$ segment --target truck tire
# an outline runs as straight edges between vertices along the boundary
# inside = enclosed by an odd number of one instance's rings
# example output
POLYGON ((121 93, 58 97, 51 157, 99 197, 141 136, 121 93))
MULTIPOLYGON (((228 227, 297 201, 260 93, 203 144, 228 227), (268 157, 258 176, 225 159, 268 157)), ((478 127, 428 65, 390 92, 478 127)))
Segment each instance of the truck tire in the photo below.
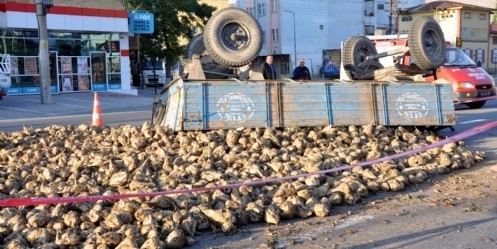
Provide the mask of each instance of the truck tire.
POLYGON ((478 109, 484 106, 486 102, 485 99, 484 101, 480 101, 467 103, 465 104, 471 109, 478 109))
POLYGON ((207 51, 213 60, 222 65, 233 67, 246 65, 251 63, 258 55, 262 47, 262 31, 256 19, 249 13, 239 8, 229 7, 221 10, 211 17, 206 25, 204 33, 204 44, 207 51))
POLYGON ((158 125, 162 124, 163 120, 165 116, 166 110, 166 106, 159 103, 155 103, 153 104, 152 119, 152 124, 154 125, 158 125))
POLYGON ((186 54, 186 58, 189 59, 191 59, 192 58, 194 54, 203 55, 205 52, 206 54, 206 48, 205 48, 203 35, 202 33, 197 35, 191 39, 187 46, 186 54))
POLYGON ((353 71, 357 69, 357 68, 362 62, 366 61, 366 57, 372 55, 377 55, 377 51, 374 45, 371 40, 364 36, 354 36, 344 42, 343 49, 342 58, 346 74, 351 79, 358 79, 354 75, 353 71))
POLYGON ((423 17, 414 21, 414 22, 409 31, 408 38, 410 53, 413 58, 416 65, 423 70, 432 70, 437 68, 444 63, 446 48, 444 35, 439 24, 432 18, 428 17, 423 17))

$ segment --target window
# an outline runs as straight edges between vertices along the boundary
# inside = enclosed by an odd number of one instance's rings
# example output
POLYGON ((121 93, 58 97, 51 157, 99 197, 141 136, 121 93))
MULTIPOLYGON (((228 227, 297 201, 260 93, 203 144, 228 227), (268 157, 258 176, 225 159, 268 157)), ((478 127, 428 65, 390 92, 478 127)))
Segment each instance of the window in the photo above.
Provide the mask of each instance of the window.
POLYGON ((473 55, 472 50, 467 48, 468 49, 463 49, 464 53, 465 53, 471 58, 473 58, 473 55))
POLYGON ((384 4, 377 4, 377 10, 384 10, 385 8, 384 9, 384 4))
POLYGON ((464 12, 464 19, 471 19, 471 13, 469 12, 464 12))
POLYGON ((277 42, 279 39, 279 30, 277 29, 272 29, 272 40, 273 42, 277 42))
POLYGON ((370 0, 365 0, 364 7, 364 16, 374 16, 374 8, 375 10, 374 5, 375 7, 374 1, 370 0))
POLYGON ((492 59, 492 63, 497 64, 497 49, 492 49, 491 54, 492 52, 491 61, 492 59))
POLYGON ((479 15, 479 19, 482 20, 486 20, 486 14, 483 14, 483 13, 479 15))
POLYGON ((484 49, 483 49, 479 48, 481 49, 476 49, 476 51, 475 62, 481 61, 479 62, 484 63, 484 49))
POLYGON ((492 45, 497 45, 497 37, 492 37, 492 45))
POLYGON ((254 12, 252 7, 248 7, 247 9, 246 7, 247 12, 248 12, 253 15, 254 15, 254 12))
POLYGON ((264 44, 266 40, 266 36, 265 38, 266 34, 264 30, 263 29, 261 36, 262 34, 262 44, 264 44))
POLYGON ((276 13, 278 10, 279 0, 271 0, 271 11, 272 13, 276 13))
POLYGON ((374 29, 375 29, 374 25, 365 25, 365 34, 368 35, 374 35, 374 29))
POLYGON ((258 7, 258 16, 265 16, 266 14, 265 7, 265 3, 261 3, 257 5, 258 7))
POLYGON ((400 19, 404 22, 412 21, 412 16, 404 16, 400 19))

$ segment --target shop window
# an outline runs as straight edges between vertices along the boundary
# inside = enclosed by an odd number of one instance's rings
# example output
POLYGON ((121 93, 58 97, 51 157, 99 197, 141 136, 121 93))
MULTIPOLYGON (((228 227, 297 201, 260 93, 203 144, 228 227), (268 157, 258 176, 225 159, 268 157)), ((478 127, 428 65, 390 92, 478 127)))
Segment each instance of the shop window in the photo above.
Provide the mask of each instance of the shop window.
POLYGON ((73 53, 74 45, 75 47, 74 40, 63 39, 59 39, 57 40, 56 41, 56 51, 58 51, 60 57, 61 56, 70 56, 74 55, 73 53))
POLYGON ((2 49, 1 53, 19 56, 34 56, 38 54, 39 47, 39 43, 38 39, 24 38, 3 38, 1 43, 2 49))
POLYGON ((121 76, 120 69, 121 65, 120 60, 120 56, 112 56, 108 57, 108 62, 107 66, 108 70, 108 74, 107 74, 109 86, 110 89, 120 89, 121 83, 121 76))
POLYGON ((11 74, 12 84, 11 88, 18 93, 38 93, 39 91, 34 89, 40 86, 40 80, 38 66, 38 58, 35 56, 11 56, 11 74))
POLYGON ((60 91, 62 92, 83 91, 87 91, 91 90, 90 83, 89 56, 59 56, 59 63, 60 91))

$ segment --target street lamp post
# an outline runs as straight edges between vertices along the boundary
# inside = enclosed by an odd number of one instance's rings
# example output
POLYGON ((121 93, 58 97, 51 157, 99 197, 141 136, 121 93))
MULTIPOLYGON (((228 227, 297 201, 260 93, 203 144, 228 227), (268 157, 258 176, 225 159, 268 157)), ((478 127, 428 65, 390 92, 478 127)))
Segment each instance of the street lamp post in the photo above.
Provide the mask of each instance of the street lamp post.
POLYGON ((293 18, 293 23, 294 39, 294 61, 296 67, 297 65, 297 55, 296 50, 297 52, 296 45, 296 27, 295 12, 287 10, 282 10, 284 11, 292 14, 293 18))
POLYGON ((53 6, 53 0, 35 0, 37 17, 39 30, 39 58, 41 86, 41 104, 51 104, 52 102, 51 90, 50 73, 49 57, 48 44, 47 21, 46 16, 49 8, 53 6))

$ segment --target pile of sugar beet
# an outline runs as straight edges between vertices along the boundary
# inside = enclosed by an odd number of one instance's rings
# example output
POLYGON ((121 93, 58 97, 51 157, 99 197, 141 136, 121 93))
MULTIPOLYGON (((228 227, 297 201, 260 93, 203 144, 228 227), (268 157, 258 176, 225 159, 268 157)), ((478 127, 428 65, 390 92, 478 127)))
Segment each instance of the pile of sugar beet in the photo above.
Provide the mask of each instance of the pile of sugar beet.
MULTIPOLYGON (((53 126, 0 134, 0 199, 32 197, 69 197, 151 192, 208 187, 292 176, 321 171, 383 157, 422 147, 442 140, 435 132, 407 127, 357 126, 297 128, 245 128, 225 130, 176 132, 146 123, 141 127, 123 125, 116 127, 82 125, 76 126, 53 126)), ((195 233, 210 230, 228 233, 248 223, 261 223, 278 224, 282 219, 333 216, 333 206, 354 203, 377 191, 400 191, 408 185, 425 181, 429 175, 446 173, 456 169, 470 167, 485 157, 483 152, 467 150, 462 142, 448 144, 396 160, 388 160, 365 167, 357 167, 343 171, 297 178, 292 181, 279 181, 253 186, 241 186, 231 189, 115 200, 100 200, 95 202, 13 207, 2 207, 0 213, 0 248, 181 248, 195 243, 195 233)))

